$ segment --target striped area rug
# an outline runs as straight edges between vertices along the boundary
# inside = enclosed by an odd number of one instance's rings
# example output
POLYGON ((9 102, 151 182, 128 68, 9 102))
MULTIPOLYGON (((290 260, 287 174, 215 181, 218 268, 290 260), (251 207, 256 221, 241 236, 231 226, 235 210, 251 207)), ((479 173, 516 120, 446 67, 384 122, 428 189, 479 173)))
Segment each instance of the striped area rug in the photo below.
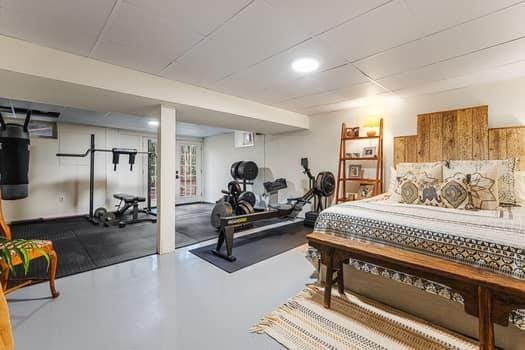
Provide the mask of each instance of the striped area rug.
POLYGON ((319 349, 393 350, 406 349, 442 350, 446 349, 463 350, 473 350, 478 349, 477 342, 439 327, 395 309, 366 298, 347 293, 342 298, 335 290, 332 297, 331 309, 324 309, 323 304, 323 289, 311 286, 269 314, 263 317, 250 331, 257 333, 265 333, 287 348, 300 350, 319 349))

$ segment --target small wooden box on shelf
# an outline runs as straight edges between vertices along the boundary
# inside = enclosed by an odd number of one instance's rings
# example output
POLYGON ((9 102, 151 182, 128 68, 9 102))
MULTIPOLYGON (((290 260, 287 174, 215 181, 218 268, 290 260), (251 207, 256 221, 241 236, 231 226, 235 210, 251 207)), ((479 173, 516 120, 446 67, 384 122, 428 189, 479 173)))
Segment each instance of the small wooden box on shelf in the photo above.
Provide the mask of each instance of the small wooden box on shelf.
POLYGON ((379 133, 376 135, 361 136, 357 135, 358 128, 347 127, 344 122, 342 125, 339 155, 338 176, 336 196, 336 203, 338 203, 355 200, 358 196, 354 193, 347 195, 347 183, 352 182, 356 182, 362 185, 372 185, 372 191, 371 196, 382 193, 383 183, 383 119, 379 120, 379 133), (364 156, 357 156, 354 154, 347 154, 346 150, 347 142, 358 141, 360 140, 377 140, 376 154, 369 156, 365 154, 364 156), (364 162, 362 161, 375 162, 375 177, 371 178, 366 178, 361 175, 356 177, 347 175, 347 163, 364 162))

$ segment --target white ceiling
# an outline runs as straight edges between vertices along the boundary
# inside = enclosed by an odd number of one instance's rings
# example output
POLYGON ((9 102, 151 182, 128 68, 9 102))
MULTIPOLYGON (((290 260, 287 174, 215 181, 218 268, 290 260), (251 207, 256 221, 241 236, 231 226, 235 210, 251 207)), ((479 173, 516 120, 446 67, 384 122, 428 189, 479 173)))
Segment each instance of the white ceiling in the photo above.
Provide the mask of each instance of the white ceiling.
MULTIPOLYGON (((151 117, 112 112, 104 113, 69 107, 57 106, 53 105, 0 98, 0 106, 5 107, 9 107, 29 109, 45 112, 59 112, 58 122, 114 128, 151 133, 157 133, 157 128, 149 125, 148 122, 154 118, 151 117)), ((201 138, 227 133, 233 132, 233 130, 205 125, 177 121, 176 126, 176 132, 178 136, 183 136, 201 138)), ((3 116, 9 117, 9 112, 3 116)))
POLYGON ((0 33, 39 44, 180 81, 307 114, 336 109, 349 101, 376 94, 391 94, 404 95, 446 90, 482 81, 500 79, 504 70, 506 78, 525 74, 525 2, 513 0, 222 0, 0 0, 0 33), (319 59, 322 67, 318 73, 303 76, 290 70, 290 64, 297 57, 312 56, 319 59))

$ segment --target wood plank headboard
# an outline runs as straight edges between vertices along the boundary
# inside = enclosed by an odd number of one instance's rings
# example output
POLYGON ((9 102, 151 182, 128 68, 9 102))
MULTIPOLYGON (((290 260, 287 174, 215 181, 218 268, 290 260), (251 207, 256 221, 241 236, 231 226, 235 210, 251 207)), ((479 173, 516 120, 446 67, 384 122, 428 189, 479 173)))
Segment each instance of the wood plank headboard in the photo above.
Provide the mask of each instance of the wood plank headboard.
POLYGON ((417 115, 417 135, 394 137, 394 165, 403 162, 428 162, 454 159, 471 160, 494 159, 503 159, 512 157, 521 158, 520 169, 525 171, 525 126, 518 126, 488 129, 488 105, 417 115))

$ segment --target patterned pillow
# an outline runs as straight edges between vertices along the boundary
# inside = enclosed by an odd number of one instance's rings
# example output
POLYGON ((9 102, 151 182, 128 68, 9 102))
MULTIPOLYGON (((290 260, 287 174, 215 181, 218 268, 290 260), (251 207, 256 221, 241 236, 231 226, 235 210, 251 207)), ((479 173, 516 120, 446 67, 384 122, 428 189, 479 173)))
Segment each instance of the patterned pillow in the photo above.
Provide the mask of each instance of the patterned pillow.
POLYGON ((498 197, 499 203, 509 205, 516 205, 515 184, 515 177, 514 173, 517 166, 517 159, 513 159, 501 160, 451 160, 449 164, 450 169, 451 169, 464 173, 486 172, 489 167, 498 166, 497 188, 498 186, 498 197))
POLYGON ((420 185, 429 182, 441 182, 443 174, 443 167, 441 162, 437 163, 402 163, 397 166, 400 167, 396 170, 397 180, 397 185, 390 198, 391 201, 402 203, 410 202, 412 204, 420 204, 419 195, 419 189, 420 185), (411 201, 412 197, 402 198, 402 193, 403 189, 400 187, 406 182, 411 182, 413 185, 406 183, 404 189, 405 195, 409 195, 407 191, 415 190, 415 185, 417 188, 417 196, 418 198, 411 201), (424 165, 426 164, 432 164, 432 166, 424 165), (412 167, 407 166, 410 164, 412 167))
POLYGON ((429 182, 420 184, 419 191, 419 198, 420 202, 424 205, 441 207, 443 204, 441 193, 441 189, 442 183, 440 182, 429 182))
POLYGON ((497 188, 498 168, 496 165, 491 167, 486 167, 484 172, 476 172, 471 174, 467 173, 463 173, 450 169, 444 169, 445 180, 441 187, 440 196, 445 207, 460 209, 476 209, 493 210, 497 209, 499 205, 497 188))
POLYGON ((400 198, 398 203, 411 204, 419 204, 419 183, 417 175, 409 173, 399 179, 396 191, 400 198))
MULTIPOLYGON (((442 167, 447 166, 447 161, 439 161, 437 162, 415 163, 399 163, 396 168, 397 174, 398 177, 403 176, 408 172, 415 173, 419 173, 423 172, 432 173, 433 177, 436 177, 437 173, 436 171, 442 171, 442 167)), ((443 178, 441 173, 437 178, 441 181, 443 178)))
POLYGON ((468 185, 467 174, 461 173, 447 174, 446 169, 445 168, 444 173, 445 179, 441 186, 440 190, 440 194, 443 206, 447 208, 462 209, 469 209, 469 202, 468 185))

